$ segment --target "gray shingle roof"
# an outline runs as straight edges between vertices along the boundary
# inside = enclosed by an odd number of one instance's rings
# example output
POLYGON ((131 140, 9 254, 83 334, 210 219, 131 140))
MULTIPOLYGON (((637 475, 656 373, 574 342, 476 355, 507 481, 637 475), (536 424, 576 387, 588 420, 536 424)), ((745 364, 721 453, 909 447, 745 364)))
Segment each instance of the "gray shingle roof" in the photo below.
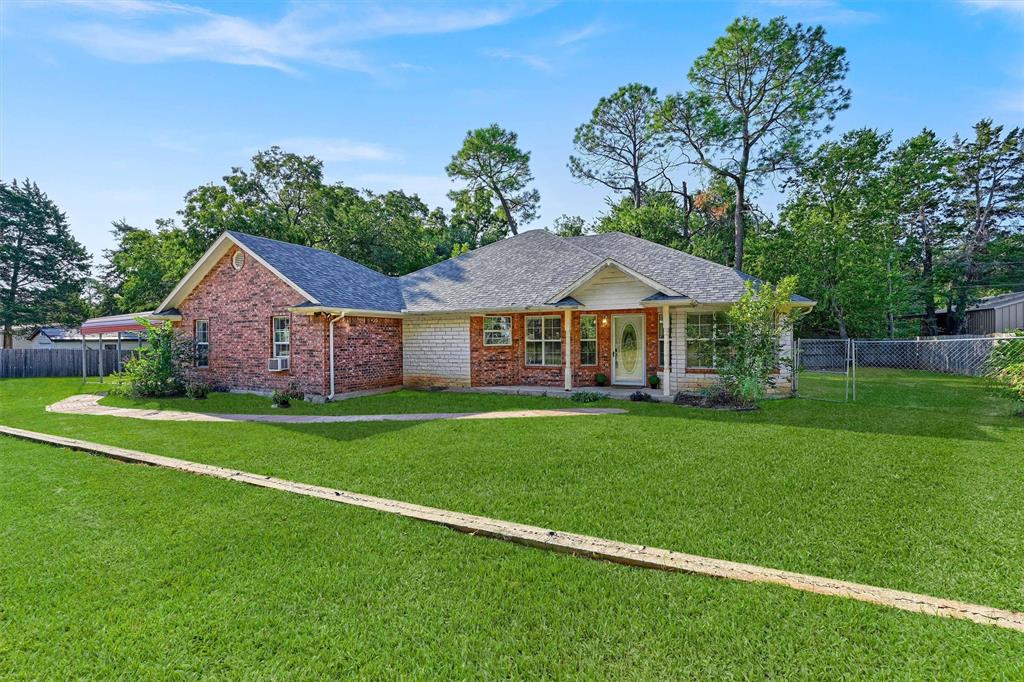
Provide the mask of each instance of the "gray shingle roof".
POLYGON ((232 231, 228 233, 255 253, 296 285, 318 300, 322 306, 399 312, 404 305, 395 279, 333 253, 313 248, 232 231))
MULTIPOLYGON (((724 303, 736 301, 744 291, 746 281, 759 282, 747 274, 637 237, 616 233, 564 238, 542 230, 531 230, 398 278, 389 277, 335 254, 315 249, 235 232, 229 233, 325 306, 394 312, 449 312, 474 310, 548 307, 560 293, 604 263, 613 261, 665 287, 658 300, 693 300, 699 303, 724 303)), ((795 295, 794 300, 809 301, 795 295)))
POLYGON ((531 230, 401 277, 399 281, 407 310, 415 312, 544 306, 557 294, 602 262, 603 258, 574 245, 570 241, 542 230, 531 230))
POLYGON ((616 232, 569 238, 572 242, 580 244, 584 248, 602 256, 616 261, 641 274, 701 303, 718 303, 735 301, 744 293, 746 280, 757 282, 755 278, 731 268, 664 246, 640 238, 616 232))

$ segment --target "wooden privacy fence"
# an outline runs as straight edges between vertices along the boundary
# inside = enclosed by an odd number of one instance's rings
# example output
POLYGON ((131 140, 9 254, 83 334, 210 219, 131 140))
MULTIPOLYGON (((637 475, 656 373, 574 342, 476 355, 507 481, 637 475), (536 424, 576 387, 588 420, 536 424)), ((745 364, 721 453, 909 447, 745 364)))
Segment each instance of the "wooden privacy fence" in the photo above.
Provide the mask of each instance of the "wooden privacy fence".
MULTIPOLYGON (((82 376, 82 349, 0 349, 0 378, 55 377, 63 377, 82 376)), ((89 349, 85 350, 86 372, 90 377, 100 375, 100 353, 103 353, 103 374, 107 375, 117 370, 118 351, 114 349, 89 349)), ((135 351, 131 350, 120 350, 123 363, 132 357, 135 351)))

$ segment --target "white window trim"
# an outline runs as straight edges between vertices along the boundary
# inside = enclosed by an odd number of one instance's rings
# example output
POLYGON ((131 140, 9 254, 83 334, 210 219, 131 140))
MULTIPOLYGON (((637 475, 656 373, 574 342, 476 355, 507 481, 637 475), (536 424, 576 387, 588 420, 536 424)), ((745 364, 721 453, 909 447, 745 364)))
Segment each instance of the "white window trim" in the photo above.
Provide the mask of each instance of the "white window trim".
POLYGON ((598 366, 600 362, 599 351, 599 337, 598 314, 582 314, 580 317, 580 364, 581 367, 594 367, 598 366), (586 317, 594 318, 594 339, 585 339, 582 335, 583 326, 582 321, 586 317), (594 363, 587 363, 583 362, 583 354, 582 350, 584 342, 593 340, 594 346, 594 363))
POLYGON ((210 343, 209 339, 210 333, 210 329, 209 320, 205 319, 198 319, 194 321, 193 330, 196 351, 195 366, 198 368, 209 368, 209 357, 210 343), (201 323, 205 324, 206 336, 206 341, 201 343, 198 339, 198 325, 201 323), (206 364, 199 364, 199 357, 198 348, 202 345, 206 346, 206 364))
POLYGON ((561 331, 562 317, 559 315, 536 315, 525 317, 523 327, 524 349, 524 365, 528 367, 561 367, 564 348, 563 344, 564 340, 561 331), (559 324, 560 335, 559 339, 546 340, 543 338, 544 330, 544 325, 543 320, 546 318, 552 318, 558 320, 559 324), (545 349, 545 344, 554 343, 559 343, 559 362, 556 364, 550 364, 543 361, 546 356, 545 349), (529 323, 530 319, 538 319, 542 320, 541 324, 542 338, 539 340, 532 340, 527 337, 528 333, 529 323), (542 363, 530 363, 528 356, 528 343, 541 343, 541 353, 542 363))
MULTIPOLYGON (((699 313, 688 313, 684 326, 685 335, 684 342, 685 356, 686 360, 685 365, 685 370, 706 371, 717 371, 718 362, 715 351, 715 343, 718 339, 718 315, 725 315, 725 311, 716 311, 718 310, 699 313), (690 365, 690 341, 712 342, 712 366, 694 365, 690 365), (711 315, 714 319, 711 338, 699 337, 694 339, 689 336, 690 315, 696 316, 705 315, 711 315)), ((726 322, 727 327, 730 323, 726 322)))
POLYGON ((482 332, 482 344, 486 347, 507 347, 512 345, 512 317, 505 315, 487 315, 483 317, 482 332), (499 332, 502 330, 487 330, 487 320, 495 318, 505 319, 508 320, 507 341, 500 343, 488 343, 487 338, 488 331, 495 332, 499 332))
POLYGON ((278 315, 272 317, 272 357, 277 358, 290 358, 290 316, 284 315, 278 315), (277 320, 286 320, 288 323, 287 327, 288 335, 288 339, 287 344, 277 341, 276 332, 277 332, 276 325, 277 320), (287 354, 278 354, 278 345, 288 345, 288 350, 287 354))

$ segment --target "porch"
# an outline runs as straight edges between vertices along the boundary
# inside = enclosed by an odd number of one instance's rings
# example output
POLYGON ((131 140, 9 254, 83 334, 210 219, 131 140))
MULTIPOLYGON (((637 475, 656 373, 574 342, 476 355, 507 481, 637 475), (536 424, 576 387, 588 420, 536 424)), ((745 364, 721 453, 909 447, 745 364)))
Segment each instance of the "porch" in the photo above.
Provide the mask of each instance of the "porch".
POLYGON ((575 391, 592 391, 602 393, 613 399, 628 400, 630 395, 638 390, 642 390, 649 395, 653 401, 662 402, 672 402, 673 395, 664 395, 663 390, 637 386, 581 386, 568 390, 561 387, 536 385, 508 385, 504 386, 468 387, 450 388, 445 390, 469 393, 487 393, 509 395, 534 396, 542 396, 568 399, 575 391))

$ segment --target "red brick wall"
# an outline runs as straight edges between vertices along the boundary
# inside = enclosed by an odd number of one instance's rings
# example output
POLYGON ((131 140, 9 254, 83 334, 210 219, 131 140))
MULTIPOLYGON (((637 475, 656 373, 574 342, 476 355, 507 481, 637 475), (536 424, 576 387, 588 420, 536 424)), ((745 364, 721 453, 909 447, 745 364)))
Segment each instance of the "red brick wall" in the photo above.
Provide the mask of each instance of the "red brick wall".
POLYGON ((335 322, 334 328, 335 340, 335 389, 337 393, 402 385, 403 378, 402 319, 391 318, 346 317, 335 322))
POLYGON ((305 393, 324 395, 326 387, 326 325, 324 316, 308 316, 289 314, 288 308, 304 302, 304 298, 254 259, 247 256, 241 269, 236 271, 229 262, 236 249, 231 249, 179 306, 183 319, 177 324, 186 337, 193 337, 195 319, 209 320, 210 342, 209 368, 194 368, 191 373, 196 379, 207 381, 219 389, 270 390, 287 388, 293 385, 305 393), (272 355, 272 320, 274 316, 290 316, 290 370, 282 372, 268 372, 267 361, 272 355))
MULTIPOLYGON (((525 318, 534 314, 517 313, 509 315, 512 319, 512 345, 500 347, 483 345, 483 316, 471 316, 470 326, 471 382, 473 386, 528 385, 564 386, 564 367, 545 367, 525 366, 525 318)), ((573 311, 572 348, 573 386, 596 386, 594 376, 601 372, 611 381, 611 316, 621 314, 639 314, 645 316, 645 343, 648 375, 657 370, 658 356, 658 311, 654 309, 628 309, 608 311, 573 311), (580 315, 595 314, 598 318, 598 365, 585 367, 580 365, 580 315)), ((561 318, 562 338, 565 338, 564 313, 555 313, 561 318)), ((563 366, 566 347, 563 343, 563 366)))

